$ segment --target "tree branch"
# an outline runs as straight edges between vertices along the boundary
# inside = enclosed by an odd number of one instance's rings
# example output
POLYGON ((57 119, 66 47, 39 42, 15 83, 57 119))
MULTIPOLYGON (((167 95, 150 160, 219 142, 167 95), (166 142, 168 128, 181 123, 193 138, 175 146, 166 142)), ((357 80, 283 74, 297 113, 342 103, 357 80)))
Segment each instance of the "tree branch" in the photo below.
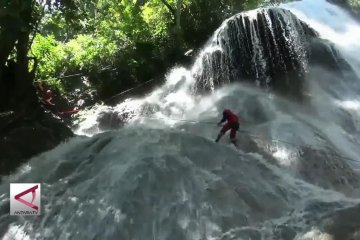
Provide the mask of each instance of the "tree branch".
POLYGON ((167 0, 161 0, 161 1, 169 10, 172 14, 173 16, 174 21, 176 18, 176 12, 175 11, 168 2, 165 1, 167 0))

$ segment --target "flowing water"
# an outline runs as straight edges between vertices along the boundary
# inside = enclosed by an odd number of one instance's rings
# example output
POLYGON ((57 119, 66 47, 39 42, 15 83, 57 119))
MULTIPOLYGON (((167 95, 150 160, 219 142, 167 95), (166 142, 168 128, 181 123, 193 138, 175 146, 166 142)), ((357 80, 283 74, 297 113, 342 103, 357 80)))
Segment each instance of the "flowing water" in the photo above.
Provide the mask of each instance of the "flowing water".
MULTIPOLYGON (((292 102, 261 88, 246 84, 229 84, 230 79, 225 79, 223 87, 215 90, 216 68, 221 61, 212 65, 211 53, 231 51, 217 41, 228 26, 229 20, 225 21, 199 55, 191 69, 174 68, 166 76, 166 83, 143 98, 137 99, 128 99, 114 107, 100 105, 84 113, 76 131, 79 135, 50 151, 33 158, 13 175, 4 177, 0 186, 0 235, 4 239, 77 239, 223 239, 303 239, 359 239, 360 227, 353 222, 360 222, 360 212, 356 207, 360 202, 359 179, 360 157, 360 82, 352 78, 345 81, 334 81, 331 74, 319 68, 317 74, 307 77, 309 103, 305 104, 292 102), (42 184, 42 216, 9 216, 9 185, 13 182, 36 182, 42 184), (214 140, 219 130, 216 125, 224 108, 229 108, 240 114, 242 132, 238 134, 240 151, 229 145, 228 136, 224 136, 220 143, 215 144, 214 140), (205 95, 197 95, 199 76, 212 92, 205 95)), ((319 33, 320 37, 331 41, 360 77, 360 26, 343 10, 322 0, 303 0, 279 6, 289 10, 319 33)), ((263 75, 268 65, 262 62, 260 44, 254 44, 254 68, 259 77, 263 75)), ((289 35, 289 45, 300 59, 306 59, 297 32, 289 35)), ((255 31, 251 41, 257 43, 255 31)), ((252 11, 244 14, 250 16, 257 12, 252 11)), ((226 70, 227 66, 222 65, 219 69, 226 70)), ((307 63, 302 62, 305 72, 307 63)))

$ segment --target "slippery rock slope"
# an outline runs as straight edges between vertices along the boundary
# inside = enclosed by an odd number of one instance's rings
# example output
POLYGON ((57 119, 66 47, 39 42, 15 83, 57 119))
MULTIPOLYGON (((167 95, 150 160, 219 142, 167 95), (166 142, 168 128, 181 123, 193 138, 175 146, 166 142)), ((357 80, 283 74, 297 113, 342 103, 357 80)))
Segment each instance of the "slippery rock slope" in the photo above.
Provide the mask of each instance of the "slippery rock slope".
MULTIPOLYGON (((39 100, 35 88, 32 84, 33 80, 30 73, 22 71, 22 66, 9 65, 3 75, 0 74, 0 167, 0 175, 7 174, 15 169, 23 162, 35 155, 53 148, 65 139, 74 135, 69 127, 57 117, 51 114, 46 113, 39 100)), ((61 110, 61 104, 56 103, 56 108, 61 110)))
POLYGON ((52 149, 67 138, 73 136, 72 130, 57 118, 47 113, 41 112, 43 111, 40 107, 36 106, 24 113, 10 112, 6 115, 0 116, 0 175, 7 174, 13 171, 28 159, 42 152, 52 149))
MULTIPOLYGON (((339 193, 323 190, 293 177, 268 163, 259 154, 245 154, 231 148, 200 137, 167 130, 135 129, 130 128, 101 134, 89 139, 83 138, 75 138, 51 151, 32 159, 27 166, 17 174, 5 179, 0 187, 1 192, 8 192, 8 182, 42 182, 42 215, 35 218, 8 218, 8 196, 0 195, 0 236, 10 239, 15 235, 39 239, 170 239, 178 240, 211 239, 222 239, 226 232, 248 226, 253 226, 258 235, 262 230, 259 226, 265 221, 271 221, 294 212, 301 211, 315 203, 330 202, 351 202, 339 193)), ((277 231, 275 227, 264 230, 277 231)))
POLYGON ((351 67, 341 57, 331 44, 320 39, 316 31, 311 28, 288 10, 277 8, 268 8, 243 13, 236 15, 224 22, 214 35, 210 46, 202 52, 197 64, 199 68, 195 66, 194 76, 197 82, 196 88, 198 92, 211 90, 228 82, 241 81, 254 81, 257 85, 272 89, 286 96, 291 96, 298 99, 303 97, 303 93, 306 87, 305 79, 313 66, 320 66, 338 73, 344 71, 352 71, 351 67))

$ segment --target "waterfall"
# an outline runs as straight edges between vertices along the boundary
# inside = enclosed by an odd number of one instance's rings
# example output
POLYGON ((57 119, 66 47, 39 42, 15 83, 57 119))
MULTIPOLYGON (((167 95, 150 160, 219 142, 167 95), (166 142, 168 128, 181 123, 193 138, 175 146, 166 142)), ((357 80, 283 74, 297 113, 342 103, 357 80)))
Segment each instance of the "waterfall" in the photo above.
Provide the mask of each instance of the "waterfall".
POLYGON ((316 240, 331 239, 338 240, 357 239, 360 231, 360 149, 359 79, 360 27, 345 11, 323 0, 303 0, 280 5, 280 8, 265 8, 239 14, 224 21, 201 51, 190 69, 175 67, 166 74, 164 84, 142 98, 129 98, 114 107, 99 105, 84 113, 76 131, 78 135, 52 150, 34 157, 12 174, 3 178, 0 185, 0 236, 4 239, 83 239, 228 240, 233 239, 270 240, 316 240), (9 216, 9 183, 41 183, 41 216, 9 216), (229 108, 241 116, 240 131, 237 135, 240 149, 231 146, 227 135, 218 143, 213 142, 219 130, 216 125, 224 108, 229 108))

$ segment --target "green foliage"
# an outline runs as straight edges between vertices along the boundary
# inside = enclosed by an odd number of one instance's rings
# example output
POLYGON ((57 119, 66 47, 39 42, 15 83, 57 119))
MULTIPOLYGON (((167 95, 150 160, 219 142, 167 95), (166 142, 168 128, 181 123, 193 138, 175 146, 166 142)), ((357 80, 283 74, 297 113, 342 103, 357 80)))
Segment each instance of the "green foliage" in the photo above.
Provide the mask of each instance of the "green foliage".
POLYGON ((72 89, 74 78, 65 78, 60 81, 55 79, 80 72, 87 76, 93 85, 103 97, 107 97, 140 82, 145 81, 162 73, 177 61, 181 60, 185 51, 190 48, 199 48, 208 38, 224 19, 235 13, 245 9, 253 8, 266 1, 254 0, 220 0, 216 1, 206 0, 145 0, 141 1, 125 0, 57 0, 50 4, 51 1, 46 0, 49 7, 41 24, 40 33, 36 37, 31 51, 39 58, 40 67, 37 72, 37 79, 47 79, 55 88, 67 92, 72 89), (106 71, 109 67, 116 70, 112 72, 106 71))
POLYGON ((61 80, 53 77, 50 77, 45 81, 47 86, 49 86, 54 90, 57 92, 61 93, 62 95, 66 95, 67 93, 67 92, 63 83, 61 80))
POLYGON ((61 43, 56 41, 54 35, 43 36, 39 34, 35 38, 32 47, 32 53, 37 57, 39 64, 36 74, 36 79, 39 81, 44 81, 49 86, 53 89, 63 94, 67 92, 66 91, 64 83, 59 79, 55 77, 55 73, 58 76, 64 69, 64 62, 67 58, 66 57, 66 53, 64 47, 61 43))
POLYGON ((360 14, 360 0, 348 0, 348 2, 351 8, 358 14, 360 14))
POLYGON ((54 73, 58 72, 60 65, 65 57, 65 53, 63 48, 60 43, 56 41, 53 35, 44 36, 37 34, 34 40, 32 47, 32 53, 37 57, 39 64, 37 72, 37 77, 43 79, 53 77, 54 73))
POLYGON ((168 10, 166 8, 163 4, 159 3, 160 1, 157 2, 153 1, 149 1, 142 9, 142 14, 145 22, 147 23, 150 30, 153 33, 152 36, 153 39, 162 39, 166 37, 166 33, 167 27, 169 24, 169 19, 167 15, 168 10))
MULTIPOLYGON (((99 56, 103 47, 101 44, 98 45, 93 37, 89 35, 79 35, 74 39, 71 40, 63 46, 66 54, 66 58, 70 62, 68 63, 81 71, 85 68, 95 63, 99 56)), ((105 53, 104 51, 104 55, 108 55, 105 53)))
POLYGON ((39 21, 43 15, 45 9, 57 10, 61 13, 63 18, 70 20, 80 16, 79 14, 75 14, 77 11, 77 5, 80 0, 28 0, 24 1, 20 0, 4 0, 0 2, 0 70, 5 67, 7 59, 14 53, 14 59, 16 59, 18 67, 24 69, 29 69, 29 65, 27 59, 27 54, 28 48, 31 43, 31 36, 36 35, 39 21))

